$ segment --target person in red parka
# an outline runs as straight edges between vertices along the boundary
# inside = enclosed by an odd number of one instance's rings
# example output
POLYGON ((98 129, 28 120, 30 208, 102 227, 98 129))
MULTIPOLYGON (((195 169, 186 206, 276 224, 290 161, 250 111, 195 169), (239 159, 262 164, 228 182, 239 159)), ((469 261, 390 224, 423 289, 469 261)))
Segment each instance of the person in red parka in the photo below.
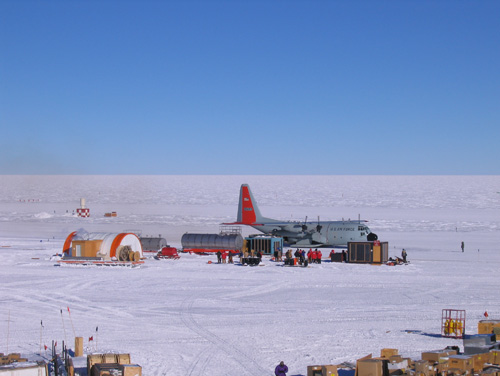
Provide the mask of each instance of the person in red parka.
POLYGON ((287 371, 288 373, 288 368, 284 363, 282 360, 279 365, 276 366, 275 371, 275 375, 278 376, 286 376, 287 371))
POLYGON ((321 250, 318 250, 317 253, 317 263, 321 264, 322 254, 321 250))

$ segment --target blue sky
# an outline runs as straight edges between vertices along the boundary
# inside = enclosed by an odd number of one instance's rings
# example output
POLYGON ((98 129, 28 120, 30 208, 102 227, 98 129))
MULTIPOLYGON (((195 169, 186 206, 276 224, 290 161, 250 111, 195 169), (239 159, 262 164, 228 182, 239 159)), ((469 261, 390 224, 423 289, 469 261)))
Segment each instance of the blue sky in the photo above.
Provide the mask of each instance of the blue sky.
POLYGON ((500 1, 346 1, 46 1, 2 0, 0 10, 0 174, 476 174, 500 174, 500 1))

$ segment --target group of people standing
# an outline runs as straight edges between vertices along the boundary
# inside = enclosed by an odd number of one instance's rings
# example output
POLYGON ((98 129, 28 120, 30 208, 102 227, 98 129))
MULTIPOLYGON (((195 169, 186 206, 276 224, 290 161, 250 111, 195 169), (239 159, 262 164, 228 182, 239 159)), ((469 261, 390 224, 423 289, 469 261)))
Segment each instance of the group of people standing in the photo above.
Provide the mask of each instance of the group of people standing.
POLYGON ((225 264, 227 259, 227 263, 233 264, 233 253, 230 251, 225 251, 221 252, 220 249, 217 253, 217 263, 223 263, 225 264))
MULTIPOLYGON (((234 263, 233 259, 234 255, 232 251, 222 251, 220 250, 216 252, 217 258, 217 263, 219 264, 223 264, 227 263, 232 264, 234 263)), ((258 258, 260 263, 262 259, 263 253, 260 251, 255 252, 253 249, 250 251, 239 252, 238 256, 239 256, 240 263, 243 263, 243 260, 250 258, 258 258)))
POLYGON ((297 258, 300 265, 302 265, 306 263, 308 264, 312 263, 316 263, 320 264, 321 262, 322 257, 322 253, 320 250, 316 249, 310 249, 306 254, 306 251, 302 249, 298 249, 293 253, 291 249, 289 249, 286 253, 286 259, 288 260, 293 258, 293 257, 297 258))

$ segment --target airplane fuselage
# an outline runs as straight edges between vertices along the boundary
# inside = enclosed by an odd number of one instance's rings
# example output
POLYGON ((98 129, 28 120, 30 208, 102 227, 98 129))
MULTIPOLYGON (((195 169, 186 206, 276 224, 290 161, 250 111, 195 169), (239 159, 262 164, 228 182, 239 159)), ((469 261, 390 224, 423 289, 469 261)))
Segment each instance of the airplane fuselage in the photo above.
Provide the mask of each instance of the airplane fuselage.
POLYGON ((256 224, 250 225, 254 228, 264 233, 268 233, 280 236, 284 238, 285 243, 293 247, 299 247, 303 246, 314 247, 343 247, 347 246, 347 242, 366 241, 367 237, 370 232, 369 228, 360 221, 322 221, 318 222, 305 223, 297 222, 290 222, 284 226, 282 222, 278 227, 272 223, 256 224))

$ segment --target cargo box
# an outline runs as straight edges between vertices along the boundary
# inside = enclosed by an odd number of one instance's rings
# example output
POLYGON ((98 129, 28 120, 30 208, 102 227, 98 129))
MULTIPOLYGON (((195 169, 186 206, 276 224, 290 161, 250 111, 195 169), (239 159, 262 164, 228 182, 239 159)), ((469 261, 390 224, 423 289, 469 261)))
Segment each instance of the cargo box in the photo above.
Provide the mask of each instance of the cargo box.
POLYGON ((116 362, 120 364, 129 364, 131 363, 130 358, 130 354, 116 354, 116 362))
POLYGON ((118 363, 116 359, 116 354, 113 354, 110 353, 106 354, 102 354, 102 359, 101 363, 118 363))
POLYGON ((473 360, 473 368, 475 372, 481 371, 483 368, 485 363, 489 363, 490 359, 490 353, 483 353, 479 354, 471 355, 471 356, 473 360))
POLYGON ((388 372, 384 373, 384 361, 380 359, 366 359, 357 361, 357 366, 356 370, 357 376, 383 376, 388 374, 388 372))
POLYGON ((471 371, 473 368, 473 359, 471 356, 463 355, 451 355, 448 359, 449 368, 452 369, 458 369, 464 371, 471 371))
POLYGON ((124 370, 120 369, 120 365, 116 363, 100 363, 98 364, 94 364, 91 369, 91 373, 90 376, 123 376, 123 371, 124 370))
POLYGON ((499 365, 500 363, 500 350, 494 349, 489 351, 489 362, 492 364, 499 365))
POLYGON ((142 376, 142 367, 138 365, 126 364, 121 364, 120 366, 122 370, 123 374, 123 376, 142 376))
POLYGON ((323 376, 322 373, 322 366, 318 365, 314 365, 312 366, 307 366, 307 376, 323 376))
POLYGON ((0 357, 0 365, 10 364, 10 362, 11 362, 9 357, 7 356, 4 356, 0 357))
POLYGON ((394 356, 398 355, 398 349, 386 348, 385 348, 381 350, 381 358, 391 358, 389 357, 394 356))
POLYGON ((90 375, 91 370, 93 365, 97 364, 102 363, 102 354, 89 354, 87 357, 87 373, 90 375))
MULTIPOLYGON (((439 375, 446 375, 447 372, 449 368, 449 364, 448 361, 444 361, 435 365, 436 374, 439 375)), ((442 359, 444 359, 443 357, 442 359)))
POLYGON ((406 371, 409 367, 409 363, 407 359, 401 359, 401 361, 397 362, 393 362, 389 361, 387 365, 388 369, 391 374, 398 370, 402 371, 400 374, 406 371))
POLYGON ((415 361, 414 366, 415 364, 415 376, 435 376, 436 372, 434 366, 429 362, 425 360, 421 360, 419 361, 415 361))
POLYGON ((8 356, 10 360, 15 361, 16 361, 20 358, 20 354, 18 353, 10 353, 8 356))
POLYGON ((500 320, 480 320, 478 323, 478 334, 490 334, 494 331, 494 327, 500 327, 500 320))
POLYGON ((410 360, 408 359, 410 358, 404 358, 400 355, 393 355, 388 358, 388 359, 390 363, 397 363, 401 362, 406 359, 410 360))
POLYGON ((436 350, 422 353, 422 360, 426 360, 430 362, 437 363, 439 362, 441 358, 446 358, 450 356, 451 355, 456 355, 458 351, 449 349, 445 349, 443 350, 436 350))

